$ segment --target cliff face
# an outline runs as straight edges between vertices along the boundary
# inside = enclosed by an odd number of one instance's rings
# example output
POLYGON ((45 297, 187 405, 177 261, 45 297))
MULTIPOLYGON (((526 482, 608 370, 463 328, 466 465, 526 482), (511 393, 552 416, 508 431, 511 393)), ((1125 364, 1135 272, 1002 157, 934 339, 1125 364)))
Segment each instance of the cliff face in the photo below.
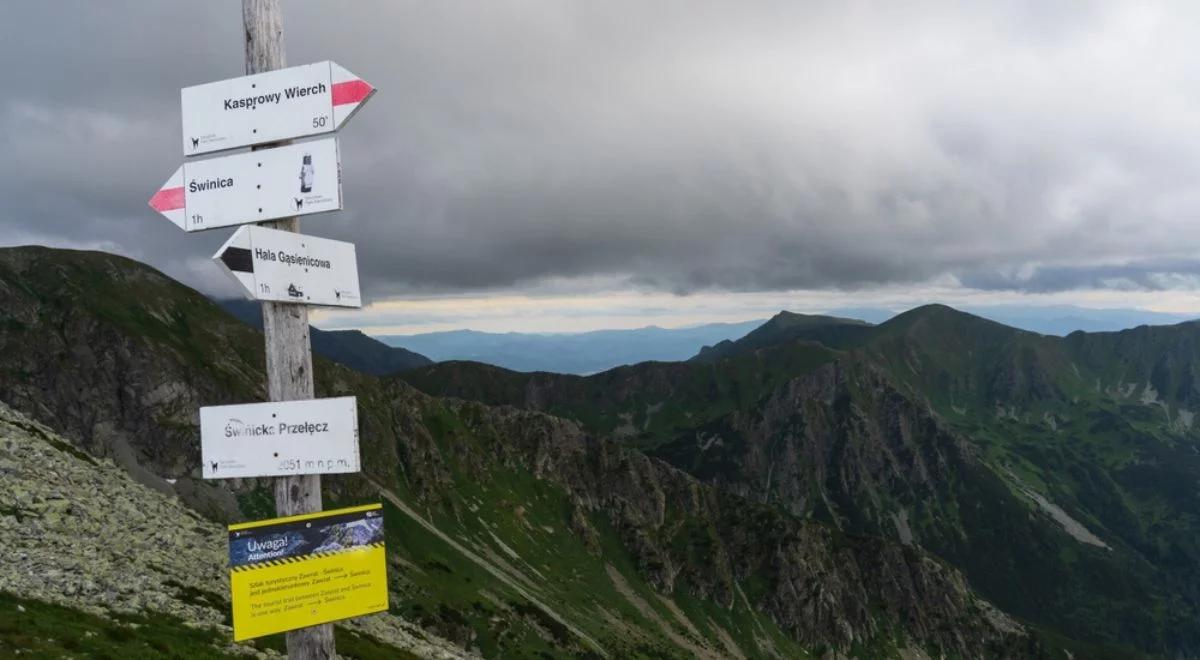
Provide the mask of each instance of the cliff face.
POLYGON ((1026 619, 1048 621, 1068 629, 1076 624, 1068 613, 1105 611, 1125 625, 1138 620, 1151 625, 1137 603, 1158 591, 1161 576, 1131 564, 1129 555, 1113 551, 1115 540, 1099 527, 1092 526, 1103 538, 1059 509, 1045 499, 1042 511, 1018 477, 1008 472, 997 473, 983 458, 981 449, 942 423, 929 406, 916 403, 895 386, 888 375, 873 366, 849 359, 823 366, 786 384, 749 411, 732 413, 656 449, 653 453, 726 490, 759 501, 776 503, 800 518, 822 520, 845 532, 892 539, 908 547, 922 547, 962 568, 989 598, 1026 619), (1118 592, 1089 576, 1123 574, 1118 592), (1091 590, 1091 596, 1081 602, 1080 595, 1091 590), (1069 560, 1061 555, 1069 547, 1069 560))
MULTIPOLYGON (((727 492, 621 444, 595 438, 572 422, 532 412, 431 398, 400 382, 377 380, 319 359, 316 376, 320 396, 357 395, 365 473, 325 479, 329 506, 382 499, 386 502, 395 612, 484 655, 613 653, 618 656, 792 656, 829 649, 874 657, 910 652, 1024 657, 1042 648, 1029 633, 973 594, 960 573, 918 549, 842 531, 727 492)), ((108 255, 33 249, 0 250, 0 399, 55 429, 90 455, 117 461, 146 485, 179 495, 193 510, 215 518, 270 515, 265 485, 252 480, 215 486, 198 480, 198 406, 261 400, 261 336, 234 321, 198 294, 139 264, 108 255)))
MULTIPOLYGON (((514 441, 498 449, 501 464, 525 466, 541 478, 564 486, 576 508, 611 522, 648 581, 665 594, 682 589, 728 607, 741 598, 766 613, 808 647, 852 648, 888 636, 887 629, 895 626, 943 653, 964 657, 1036 654, 1038 647, 1016 623, 971 593, 960 573, 924 553, 879 539, 841 534, 830 526, 797 518, 706 485, 682 471, 611 442, 590 440, 572 423, 532 413, 502 408, 491 416, 489 432, 514 441)), ((478 418, 484 412, 477 404, 453 403, 467 418, 478 418)))
POLYGON ((917 502, 954 478, 979 470, 971 448, 939 425, 929 410, 913 402, 896 389, 881 372, 865 365, 838 361, 791 380, 749 410, 734 412, 655 449, 654 453, 700 477, 749 498, 782 503, 797 516, 823 515, 840 528, 855 528, 864 533, 867 521, 875 532, 892 530, 890 504, 917 502))

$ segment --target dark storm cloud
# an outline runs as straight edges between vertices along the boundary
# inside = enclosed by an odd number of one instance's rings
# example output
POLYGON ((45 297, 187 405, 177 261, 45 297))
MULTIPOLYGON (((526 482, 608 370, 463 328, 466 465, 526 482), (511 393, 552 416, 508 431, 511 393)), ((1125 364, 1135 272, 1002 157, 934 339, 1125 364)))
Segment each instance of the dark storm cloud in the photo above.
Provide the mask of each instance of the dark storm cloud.
MULTIPOLYGON (((285 29, 290 63, 335 59, 381 89, 341 136, 347 212, 305 219, 306 232, 357 242, 363 280, 372 295, 504 287, 554 277, 610 277, 661 290, 847 288, 951 276, 970 286, 1042 291, 1088 286, 1153 288, 1191 281, 1200 238, 1192 226, 1200 208, 1200 127, 1195 114, 1200 66, 1191 55, 1197 13, 1191 4, 1003 3, 1004 7, 967 9, 962 3, 709 3, 703 2, 287 3, 285 29)), ((178 88, 242 73, 240 1, 23 3, 8 8, 0 34, 0 191, 4 198, 0 243, 36 242, 108 248, 145 260, 210 291, 224 282, 206 260, 230 230, 186 235, 148 210, 144 202, 179 164, 178 88)))

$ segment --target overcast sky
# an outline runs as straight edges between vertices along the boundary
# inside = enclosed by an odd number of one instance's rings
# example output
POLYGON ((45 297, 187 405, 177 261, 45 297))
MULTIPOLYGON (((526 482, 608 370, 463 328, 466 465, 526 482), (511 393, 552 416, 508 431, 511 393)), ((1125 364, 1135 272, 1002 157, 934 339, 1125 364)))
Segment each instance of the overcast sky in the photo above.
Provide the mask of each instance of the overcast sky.
MULTIPOLYGON (((873 304, 1047 302, 1200 312, 1200 48, 1200 6, 1194 2, 718 2, 302 2, 290 0, 284 20, 289 64, 334 59, 381 90, 341 133, 346 212, 305 218, 305 232, 355 242, 369 310, 324 316, 331 325, 407 330, 454 327, 558 330, 756 318, 781 305, 802 311, 873 304)), ((233 230, 186 234, 146 207, 146 201, 180 163, 179 88, 243 73, 240 2, 104 1, 12 3, 0 25, 0 245, 39 244, 104 249, 143 260, 211 294, 232 293, 208 256, 233 230)))

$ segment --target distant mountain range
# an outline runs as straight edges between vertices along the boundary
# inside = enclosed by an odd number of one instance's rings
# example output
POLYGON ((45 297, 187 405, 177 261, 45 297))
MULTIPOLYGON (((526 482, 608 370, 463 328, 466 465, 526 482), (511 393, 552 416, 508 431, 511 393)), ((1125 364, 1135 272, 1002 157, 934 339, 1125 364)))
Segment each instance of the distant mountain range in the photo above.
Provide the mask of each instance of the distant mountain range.
MULTIPOLYGON (((1013 327, 1046 335, 1065 336, 1075 331, 1094 332, 1120 331, 1143 325, 1167 325, 1195 319, 1197 315, 1165 313, 1126 308, 1110 309, 1088 308, 1069 305, 1040 306, 1026 305, 1004 305, 968 306, 958 308, 963 311, 1013 327)), ((896 316, 896 312, 881 308, 856 307, 833 309, 829 314, 863 320, 872 323, 881 323, 896 316)))
MULTIPOLYGON (((367 374, 384 375, 430 364, 434 362, 421 354, 396 346, 390 346, 374 339, 357 330, 324 331, 310 326, 310 340, 312 349, 316 354, 367 374)), ((262 327, 261 303, 239 299, 227 299, 215 301, 224 309, 239 320, 261 331, 262 327)))
MULTIPOLYGON (((485 363, 520 372, 546 372, 586 375, 621 366, 650 361, 679 361, 689 359, 704 350, 699 359, 709 359, 720 356, 723 344, 736 340, 757 329, 754 341, 769 342, 788 332, 805 333, 804 319, 816 320, 820 326, 831 320, 840 325, 879 324, 896 316, 895 312, 882 308, 850 307, 834 309, 827 315, 786 314, 768 321, 756 320, 738 323, 719 323, 672 329, 653 327, 624 330, 603 330, 579 333, 491 333, 472 330, 460 330, 409 335, 382 335, 375 338, 391 346, 415 351, 434 361, 469 361, 485 363)), ((1064 336, 1075 331, 1095 332, 1124 330, 1142 325, 1164 325, 1190 320, 1192 315, 1163 313, 1134 309, 1096 309, 1065 305, 1049 306, 998 305, 963 307, 964 311, 1017 328, 1047 335, 1064 336)), ((821 335, 829 330, 816 330, 821 335)))
MULTIPOLYGON (((783 312, 772 319, 668 329, 652 326, 637 329, 603 330, 578 333, 492 333, 469 330, 371 337, 358 330, 310 330, 313 350, 324 357, 371 375, 387 375, 437 362, 456 361, 480 362, 520 372, 542 372, 588 375, 621 366, 641 363, 718 359, 734 341, 745 338, 745 343, 766 345, 787 337, 807 336, 817 341, 833 332, 855 333, 855 329, 885 322, 897 315, 884 308, 857 307, 836 309, 829 315, 811 315, 783 312)), ((1174 324, 1192 319, 1192 315, 1163 313, 1134 309, 1096 309, 1073 306, 1004 306, 969 306, 962 310, 1019 329, 1046 335, 1065 336, 1075 331, 1094 332, 1118 331, 1144 325, 1174 324)), ((217 301, 220 306, 243 322, 262 330, 260 303, 239 299, 217 301)))
POLYGON ((605 330, 567 334, 493 333, 465 330, 410 335, 377 336, 380 340, 391 346, 402 346, 437 361, 466 360, 481 362, 523 372, 545 371, 584 375, 623 365, 651 361, 673 361, 686 360, 704 346, 740 337, 762 324, 762 319, 738 323, 718 323, 686 328, 668 329, 656 327, 622 330, 605 330))

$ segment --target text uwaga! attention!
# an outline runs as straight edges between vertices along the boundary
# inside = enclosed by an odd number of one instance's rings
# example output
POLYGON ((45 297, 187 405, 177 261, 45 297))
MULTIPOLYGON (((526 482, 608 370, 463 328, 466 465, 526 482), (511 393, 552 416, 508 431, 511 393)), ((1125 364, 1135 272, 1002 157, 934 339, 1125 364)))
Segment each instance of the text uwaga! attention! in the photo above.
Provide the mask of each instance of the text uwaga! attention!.
POLYGON ((318 83, 309 87, 297 86, 285 89, 281 92, 269 93, 241 98, 224 99, 224 110, 246 109, 253 110, 259 105, 272 104, 279 104, 282 98, 290 99, 325 93, 328 87, 323 83, 318 83))
POLYGON ((275 558, 286 553, 288 543, 286 538, 276 538, 269 540, 262 540, 250 539, 247 548, 250 553, 247 559, 250 561, 258 561, 275 558))

